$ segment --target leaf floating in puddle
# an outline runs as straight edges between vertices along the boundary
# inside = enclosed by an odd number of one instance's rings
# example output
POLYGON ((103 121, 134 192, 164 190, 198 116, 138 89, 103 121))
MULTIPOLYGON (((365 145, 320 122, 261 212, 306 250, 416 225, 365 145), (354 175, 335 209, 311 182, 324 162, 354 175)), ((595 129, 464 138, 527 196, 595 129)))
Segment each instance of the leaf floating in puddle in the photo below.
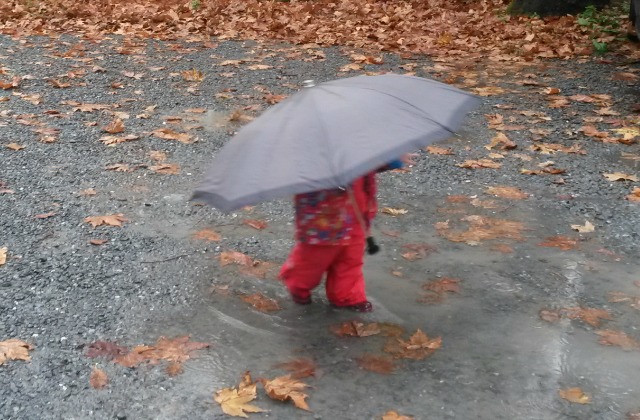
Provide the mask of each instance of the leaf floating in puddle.
POLYGON ((216 392, 214 396, 214 400, 219 403, 223 412, 228 415, 233 416, 247 418, 247 413, 253 413, 264 412, 264 410, 248 403, 256 399, 257 395, 256 391, 257 387, 256 383, 252 381, 250 374, 246 372, 241 383, 237 388, 225 388, 216 392))
POLYGON ((552 237, 548 237, 542 242, 538 244, 539 246, 550 247, 556 247, 562 250, 569 250, 573 249, 577 247, 578 241, 572 238, 564 236, 556 236, 552 237))
POLYGON ((331 332, 338 336, 342 337, 346 336, 359 337, 365 337, 380 334, 381 332, 380 328, 377 323, 365 324, 361 322, 357 321, 349 321, 339 324, 330 326, 331 332))
POLYGON ((620 347, 624 350, 640 350, 640 342, 627 334, 621 331, 611 330, 599 330, 595 333, 600 336, 599 343, 603 345, 612 346, 616 346, 620 347))
POLYGON ((539 313, 539 317, 543 320, 547 322, 554 323, 560 320, 561 316, 559 312, 557 311, 550 310, 546 309, 542 309, 539 313))
POLYGON ((389 340, 384 347, 384 351, 397 358, 403 358, 417 360, 421 360, 429 356, 441 347, 442 342, 441 337, 430 338, 419 329, 407 340, 403 340, 399 338, 394 338, 389 340))
POLYGON ((560 312, 568 318, 573 320, 576 319, 581 320, 586 323, 594 327, 598 327, 601 323, 601 320, 611 320, 613 319, 611 315, 607 310, 594 308, 580 307, 574 307, 570 308, 564 308, 560 312))
POLYGON ((263 379, 262 382, 268 396, 273 399, 285 402, 291 400, 296 407, 307 411, 311 411, 305 399, 309 396, 302 391, 309 386, 297 380, 290 375, 285 375, 269 380, 263 379))
POLYGON ((240 298, 244 301, 252 306, 257 310, 264 313, 278 311, 282 309, 276 300, 268 297, 260 293, 253 293, 255 294, 241 296, 240 298))
POLYGON ((395 371, 396 367, 395 363, 393 359, 387 356, 381 355, 376 355, 366 354, 356 358, 356 360, 359 366, 363 369, 377 373, 389 375, 395 371))
POLYGON ((86 354, 86 357, 93 358, 100 357, 104 357, 110 360, 118 356, 123 355, 127 353, 127 348, 116 344, 111 342, 101 341, 96 341, 88 346, 86 354))
POLYGON ((583 390, 577 387, 573 387, 575 388, 570 388, 562 390, 559 390, 560 397, 572 403, 585 404, 591 403, 591 397, 587 394, 585 394, 583 390))

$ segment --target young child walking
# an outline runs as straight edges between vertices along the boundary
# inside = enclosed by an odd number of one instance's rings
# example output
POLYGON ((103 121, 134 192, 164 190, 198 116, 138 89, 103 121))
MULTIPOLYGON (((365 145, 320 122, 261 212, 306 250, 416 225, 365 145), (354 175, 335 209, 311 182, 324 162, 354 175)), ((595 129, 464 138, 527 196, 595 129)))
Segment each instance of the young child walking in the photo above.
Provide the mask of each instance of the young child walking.
MULTIPOLYGON (((311 291, 320 284, 326 272, 325 288, 327 297, 332 306, 362 312, 371 312, 373 308, 366 295, 363 272, 365 245, 371 223, 377 212, 376 187, 376 171, 356 179, 351 185, 344 188, 324 190, 295 195, 295 235, 296 243, 280 272, 280 277, 288 288, 294 302, 303 305, 312 303, 311 291)), ((402 162, 394 161, 381 170, 395 169, 402 166, 402 162)))

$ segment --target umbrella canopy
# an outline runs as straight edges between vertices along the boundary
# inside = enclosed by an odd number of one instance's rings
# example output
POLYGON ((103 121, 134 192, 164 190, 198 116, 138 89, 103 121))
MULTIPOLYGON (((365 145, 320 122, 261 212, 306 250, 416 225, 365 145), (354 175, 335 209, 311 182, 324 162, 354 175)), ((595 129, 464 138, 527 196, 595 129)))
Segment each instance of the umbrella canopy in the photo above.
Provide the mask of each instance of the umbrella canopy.
POLYGON ((195 190, 192 199, 201 200, 225 212, 245 206, 300 193, 345 186, 361 175, 382 166, 406 153, 447 138, 459 128, 467 112, 481 103, 477 97, 451 86, 424 78, 402 75, 386 74, 375 76, 360 76, 336 80, 305 88, 264 112, 261 116, 242 128, 217 154, 203 181, 195 190))

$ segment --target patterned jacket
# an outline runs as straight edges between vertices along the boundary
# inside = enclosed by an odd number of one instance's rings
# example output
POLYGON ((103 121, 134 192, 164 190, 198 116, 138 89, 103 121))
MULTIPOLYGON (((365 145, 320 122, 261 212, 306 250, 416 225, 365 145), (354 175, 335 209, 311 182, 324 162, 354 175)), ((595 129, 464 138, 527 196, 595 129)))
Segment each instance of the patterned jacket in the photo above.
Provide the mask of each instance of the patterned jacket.
POLYGON ((296 240, 303 243, 319 245, 345 245, 364 240, 371 222, 377 212, 375 172, 354 180, 350 187, 353 192, 353 197, 358 208, 354 207, 352 198, 347 189, 330 189, 295 195, 296 231, 296 240), (357 212, 361 215, 365 226, 363 227, 357 212))

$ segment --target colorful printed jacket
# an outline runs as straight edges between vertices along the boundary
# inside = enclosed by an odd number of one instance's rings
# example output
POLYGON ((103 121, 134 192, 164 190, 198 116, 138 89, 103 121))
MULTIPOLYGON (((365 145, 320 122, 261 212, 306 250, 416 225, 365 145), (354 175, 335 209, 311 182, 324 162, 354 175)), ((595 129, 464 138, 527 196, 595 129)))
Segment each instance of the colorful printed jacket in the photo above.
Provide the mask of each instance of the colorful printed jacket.
POLYGON ((377 211, 375 173, 370 173, 354 181, 350 187, 365 225, 364 229, 358 217, 347 189, 331 189, 295 195, 296 231, 296 240, 303 243, 322 245, 345 245, 357 240, 363 240, 367 233, 370 223, 377 211))

